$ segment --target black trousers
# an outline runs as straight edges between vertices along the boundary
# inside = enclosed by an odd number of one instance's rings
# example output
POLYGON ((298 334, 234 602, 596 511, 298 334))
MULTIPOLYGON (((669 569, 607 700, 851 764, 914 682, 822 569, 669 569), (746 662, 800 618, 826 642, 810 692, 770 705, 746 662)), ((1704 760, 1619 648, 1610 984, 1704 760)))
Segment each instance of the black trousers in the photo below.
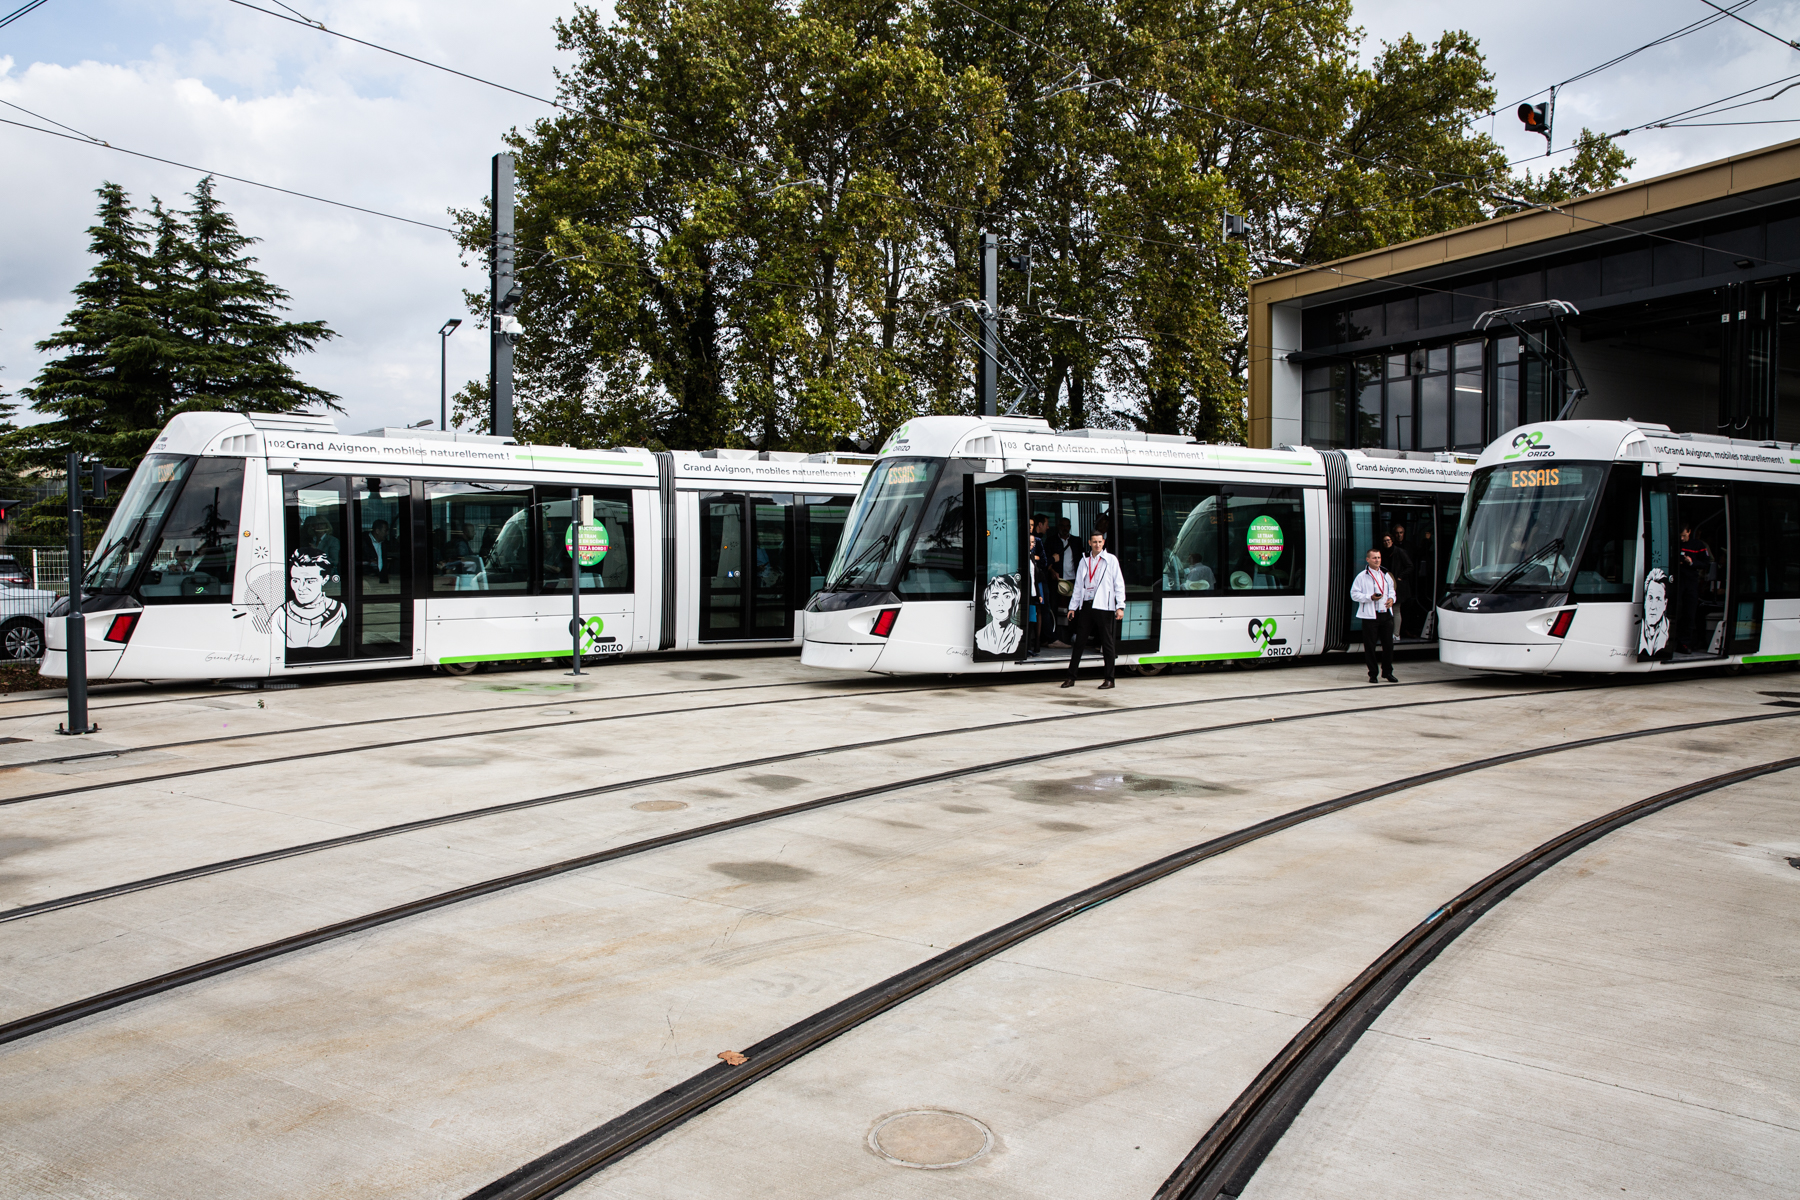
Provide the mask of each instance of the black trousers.
POLYGON ((1362 627, 1365 661, 1370 679, 1377 679, 1376 642, 1380 642, 1381 654, 1380 672, 1383 677, 1393 676, 1392 661, 1394 630, 1394 618, 1391 612, 1384 612, 1374 619, 1363 619, 1362 627))
POLYGON ((1090 639, 1096 642, 1104 661, 1106 681, 1113 681, 1115 672, 1117 619, 1111 610, 1096 610, 1088 600, 1072 618, 1073 639, 1068 678, 1075 679, 1085 647, 1090 639))

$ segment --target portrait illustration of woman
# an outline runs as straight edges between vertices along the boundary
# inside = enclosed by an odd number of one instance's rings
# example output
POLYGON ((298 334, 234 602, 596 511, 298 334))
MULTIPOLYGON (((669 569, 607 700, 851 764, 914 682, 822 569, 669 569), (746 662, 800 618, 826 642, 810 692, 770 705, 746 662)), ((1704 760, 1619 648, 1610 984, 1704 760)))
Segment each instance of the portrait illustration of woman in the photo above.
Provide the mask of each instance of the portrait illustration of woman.
POLYGON ((988 584, 983 593, 983 606, 988 620, 976 633, 975 641, 977 649, 994 655, 1010 655, 1017 651, 1024 632, 1023 625, 1019 618, 1019 608, 1022 594, 1019 575, 996 575, 988 584))

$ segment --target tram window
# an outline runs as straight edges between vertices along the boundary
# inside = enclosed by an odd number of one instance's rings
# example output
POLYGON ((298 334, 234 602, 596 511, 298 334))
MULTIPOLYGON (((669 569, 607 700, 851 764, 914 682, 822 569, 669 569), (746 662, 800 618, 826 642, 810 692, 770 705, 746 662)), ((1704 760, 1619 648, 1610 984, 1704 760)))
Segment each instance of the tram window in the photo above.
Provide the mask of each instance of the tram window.
POLYGON ((807 534, 805 546, 809 596, 823 588, 827 572, 843 534, 844 526, 851 502, 848 498, 809 496, 804 498, 807 515, 807 534))
POLYGON ((1305 587, 1303 505, 1301 489, 1234 486, 1221 491, 1223 590, 1234 592, 1249 591, 1301 592, 1305 587))
POLYGON ((202 458, 195 464, 158 537, 137 594, 147 603, 228 603, 232 598, 244 471, 244 460, 233 458, 202 458))
POLYGON ((1164 592, 1211 592, 1219 589, 1222 572, 1219 531, 1220 524, 1217 489, 1188 487, 1164 484, 1162 496, 1163 542, 1164 558, 1162 582, 1164 592))
POLYGON ((940 465, 926 460, 890 459, 878 464, 868 477, 852 511, 825 586, 834 590, 892 588, 897 584, 901 566, 940 465))
POLYGON ((920 600, 966 599, 970 595, 971 581, 965 558, 964 527, 964 481, 967 475, 952 464, 944 470, 929 500, 909 557, 908 566, 899 589, 903 597, 920 600))
POLYGON ((1789 487, 1756 488, 1740 484, 1734 496, 1734 545, 1732 555, 1734 593, 1742 599, 1800 598, 1800 489, 1789 487))
POLYGON ((1630 601, 1634 588, 1635 552, 1638 540, 1640 475, 1634 465, 1612 468, 1598 507, 1588 541, 1574 579, 1574 593, 1577 597, 1601 600, 1630 601))
MULTIPOLYGON (((592 557, 599 542, 606 546, 598 562, 582 566, 582 592, 632 590, 631 551, 630 492, 619 489, 582 489, 583 497, 593 497, 594 519, 605 535, 596 539, 594 531, 588 531, 588 557, 592 557)), ((540 565, 541 588, 546 592, 568 591, 572 559, 567 546, 572 502, 570 487, 541 487, 536 489, 535 518, 530 536, 540 565)), ((528 519, 516 517, 522 530, 528 519)))
POLYGON ((112 519, 98 551, 93 556, 83 583, 88 592, 119 592, 129 587, 150 547, 150 539, 159 528, 197 459, 167 455, 148 455, 139 463, 112 519))
POLYGON ((531 541, 527 525, 533 492, 519 485, 429 481, 425 486, 430 518, 432 589, 437 594, 502 591, 523 592, 529 587, 531 541))
POLYGON ((345 586, 349 497, 342 477, 288 475, 283 482, 287 556, 284 581, 273 596, 252 596, 253 601, 276 607, 275 624, 285 642, 287 663, 347 658, 345 586))

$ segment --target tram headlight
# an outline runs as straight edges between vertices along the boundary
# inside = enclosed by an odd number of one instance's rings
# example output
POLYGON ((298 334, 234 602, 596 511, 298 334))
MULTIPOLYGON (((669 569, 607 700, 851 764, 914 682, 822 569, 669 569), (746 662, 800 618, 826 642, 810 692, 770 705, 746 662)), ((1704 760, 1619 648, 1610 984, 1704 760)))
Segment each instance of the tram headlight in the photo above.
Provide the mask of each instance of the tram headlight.
POLYGON ((886 638, 890 635, 900 610, 896 608, 889 608, 881 611, 877 616, 871 627, 871 634, 877 637, 886 638))

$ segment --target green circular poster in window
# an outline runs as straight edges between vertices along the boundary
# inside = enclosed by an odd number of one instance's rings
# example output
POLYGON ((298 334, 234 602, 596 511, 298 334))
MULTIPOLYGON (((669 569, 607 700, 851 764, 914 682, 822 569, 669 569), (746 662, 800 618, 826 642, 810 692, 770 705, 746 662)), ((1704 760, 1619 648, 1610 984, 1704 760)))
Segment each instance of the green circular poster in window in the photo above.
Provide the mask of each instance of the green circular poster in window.
POLYGON ((1270 566, 1279 560, 1284 548, 1284 539, 1281 527, 1275 519, 1267 515, 1256 517, 1250 524, 1247 533, 1247 550, 1253 561, 1259 566, 1270 566))
MULTIPOLYGON (((582 566, 592 566, 601 562, 610 548, 609 535, 603 523, 596 522, 581 526, 578 560, 582 566)), ((574 554, 573 546, 576 524, 572 522, 565 532, 565 550, 574 554)))

